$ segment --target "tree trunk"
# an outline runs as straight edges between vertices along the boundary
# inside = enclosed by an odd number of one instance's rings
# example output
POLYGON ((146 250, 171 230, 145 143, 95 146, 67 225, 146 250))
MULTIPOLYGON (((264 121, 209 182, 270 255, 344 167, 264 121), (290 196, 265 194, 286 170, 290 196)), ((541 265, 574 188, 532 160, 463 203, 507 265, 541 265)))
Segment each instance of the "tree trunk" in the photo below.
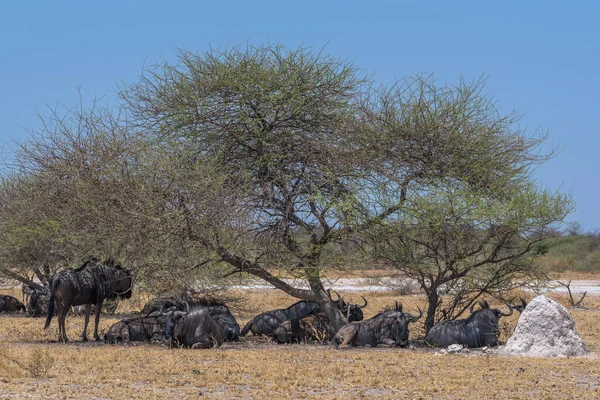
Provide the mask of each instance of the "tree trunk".
POLYGON ((309 285, 316 297, 316 300, 319 306, 325 313, 328 319, 331 332, 333 334, 337 333, 342 326, 346 325, 348 321, 339 309, 333 302, 324 287, 318 275, 313 275, 308 278, 309 285))
POLYGON ((434 326, 435 320, 435 316, 439 300, 439 296, 437 292, 437 287, 429 288, 428 301, 428 308, 424 326, 426 334, 428 333, 430 329, 434 326))

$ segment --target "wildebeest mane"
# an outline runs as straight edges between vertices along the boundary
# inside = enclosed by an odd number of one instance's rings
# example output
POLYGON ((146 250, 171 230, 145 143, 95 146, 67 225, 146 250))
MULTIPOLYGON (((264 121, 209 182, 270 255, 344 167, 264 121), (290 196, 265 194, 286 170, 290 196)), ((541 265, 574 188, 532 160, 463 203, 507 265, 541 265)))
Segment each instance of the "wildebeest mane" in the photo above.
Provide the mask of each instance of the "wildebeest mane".
POLYGON ((83 263, 81 266, 73 270, 76 272, 80 272, 88 268, 89 267, 94 265, 97 264, 98 260, 95 258, 91 258, 83 263))
POLYGON ((403 306, 401 302, 395 301, 395 305, 386 307, 384 309, 369 319, 370 320, 372 320, 378 317, 379 317, 384 313, 390 311, 394 311, 403 312, 403 306))

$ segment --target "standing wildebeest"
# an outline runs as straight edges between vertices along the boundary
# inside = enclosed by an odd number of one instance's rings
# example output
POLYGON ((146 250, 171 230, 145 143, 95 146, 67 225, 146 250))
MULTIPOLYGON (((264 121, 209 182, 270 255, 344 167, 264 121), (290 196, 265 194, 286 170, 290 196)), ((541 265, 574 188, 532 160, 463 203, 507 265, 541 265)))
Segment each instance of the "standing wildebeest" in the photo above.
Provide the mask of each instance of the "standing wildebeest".
POLYGON ((409 332, 408 328, 408 324, 417 321, 424 313, 420 310, 419 316, 414 316, 408 313, 402 312, 402 304, 396 301, 395 307, 391 309, 387 309, 371 318, 367 320, 358 322, 353 322, 343 326, 334 337, 333 343, 336 348, 340 346, 344 347, 350 344, 358 346, 364 346, 368 345, 374 347, 381 344, 386 346, 395 347, 406 347, 408 343, 409 332))
POLYGON ((203 348, 211 348, 215 346, 219 347, 225 339, 225 334, 221 328, 212 318, 208 310, 201 306, 190 307, 186 301, 185 311, 178 311, 174 307, 162 313, 166 316, 165 331, 165 337, 171 346, 175 343, 184 347, 190 347, 194 349, 203 348))
POLYGON ((26 308, 24 304, 16 298, 8 295, 0 295, 0 312, 13 312, 26 311, 26 308))
MULTIPOLYGON (((319 308, 316 302, 302 300, 297 302, 285 309, 280 309, 264 312, 256 316, 245 325, 242 330, 241 335, 244 336, 250 331, 255 335, 263 335, 272 336, 275 330, 285 321, 296 319, 301 319, 316 312, 319 308)), ((336 292, 338 299, 333 302, 347 318, 349 322, 363 320, 362 308, 366 307, 368 303, 363 296, 364 305, 348 304, 336 292)))
POLYGON ((124 319, 112 325, 104 337, 104 341, 108 343, 117 343, 123 341, 151 341, 156 340, 165 341, 165 333, 166 315, 159 311, 155 311, 150 314, 142 316, 124 319))
POLYGON ((474 312, 475 303, 470 309, 471 314, 468 318, 451 321, 441 322, 433 326, 425 338, 425 342, 433 346, 444 347, 454 344, 460 344, 472 348, 488 346, 495 346, 499 344, 499 333, 498 322, 501 316, 510 316, 513 312, 513 308, 509 305, 510 312, 506 314, 502 313, 499 309, 490 309, 489 304, 485 300, 479 302, 481 309, 474 312))
MULTIPOLYGON (((235 341, 239 340, 240 334, 240 328, 235 318, 226 305, 220 302, 207 299, 187 300, 188 306, 193 308, 197 306, 205 307, 209 312, 212 318, 221 328, 225 332, 225 341, 235 341)), ((145 305, 140 313, 147 314, 154 311, 162 309, 167 309, 173 307, 180 311, 184 311, 186 306, 186 301, 175 297, 169 297, 165 298, 160 298, 152 300, 145 305)))
POLYGON ((82 336, 83 341, 87 341, 87 328, 92 304, 96 304, 94 338, 99 342, 98 327, 102 305, 105 299, 130 298, 132 294, 131 288, 132 284, 132 279, 129 271, 122 269, 120 265, 115 265, 114 260, 109 260, 103 264, 94 260, 85 262, 80 268, 63 270, 52 279, 45 330, 50 325, 56 303, 59 322, 59 341, 68 342, 65 326, 65 319, 72 305, 87 305, 82 336))

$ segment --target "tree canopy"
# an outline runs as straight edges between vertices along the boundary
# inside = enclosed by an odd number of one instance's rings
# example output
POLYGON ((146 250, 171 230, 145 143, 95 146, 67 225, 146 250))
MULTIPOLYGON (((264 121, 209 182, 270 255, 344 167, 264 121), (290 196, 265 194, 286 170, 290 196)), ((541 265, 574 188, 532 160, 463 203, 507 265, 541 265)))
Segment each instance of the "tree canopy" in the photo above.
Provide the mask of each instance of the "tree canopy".
POLYGON ((440 87, 431 76, 415 76, 380 87, 350 62, 307 48, 290 49, 279 45, 253 46, 247 45, 197 54, 181 50, 177 64, 164 62, 145 71, 139 82, 119 88, 122 102, 118 111, 95 108, 57 116, 19 150, 20 169, 3 181, 0 223, 3 268, 45 263, 49 251, 60 253, 61 262, 71 262, 92 252, 124 258, 138 265, 147 279, 165 274, 190 280, 210 265, 223 269, 221 273, 245 272, 265 280, 293 296, 320 302, 336 330, 345 320, 333 305, 323 283, 323 270, 346 261, 343 253, 333 248, 351 240, 360 240, 371 257, 385 260, 420 280, 427 292, 432 286, 428 282, 469 278, 484 268, 532 271, 522 260, 539 237, 533 235, 561 221, 572 207, 570 197, 538 188, 531 174, 534 167, 552 155, 539 152, 546 136, 529 134, 518 127, 515 114, 504 114, 483 92, 485 80, 440 87), (20 259, 17 254, 30 251, 27 238, 32 232, 50 243, 42 254, 20 259), (308 288, 295 287, 276 275, 279 270, 307 282, 308 288), (12 188, 23 184, 34 197, 24 197, 12 188), (31 211, 42 206, 47 212, 31 211))

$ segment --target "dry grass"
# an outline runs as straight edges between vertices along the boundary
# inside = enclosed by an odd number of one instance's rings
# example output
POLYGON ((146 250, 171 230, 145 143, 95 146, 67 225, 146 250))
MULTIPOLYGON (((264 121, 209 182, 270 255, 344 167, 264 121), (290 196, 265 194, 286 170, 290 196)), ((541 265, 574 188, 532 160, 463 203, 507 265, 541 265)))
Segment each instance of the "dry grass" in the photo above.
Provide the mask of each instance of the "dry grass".
MULTIPOLYGON (((322 398, 499 399, 561 399, 568 398, 595 399, 600 397, 600 361, 595 355, 581 359, 541 359, 499 356, 473 352, 469 355, 442 355, 429 349, 363 349, 335 350, 326 345, 275 345, 264 339, 251 337, 237 343, 227 343, 218 349, 206 350, 168 349, 159 345, 106 345, 102 343, 80 343, 80 337, 83 318, 70 317, 67 328, 71 339, 76 341, 65 345, 54 342, 57 335, 55 320, 49 332, 43 332, 43 319, 3 315, 0 321, 0 397, 9 396, 42 398, 196 398, 200 396, 226 398, 322 398), (30 372, 7 360, 6 356, 29 362, 44 354, 54 360, 46 377, 33 377, 30 372)), ((600 309, 600 298, 586 298, 585 304, 589 309, 571 309, 581 336, 593 352, 600 352, 600 335, 596 324, 600 309)), ((293 299, 277 290, 244 292, 248 302, 246 310, 235 313, 242 325, 258 311, 280 307, 293 303, 293 299)), ((370 302, 364 313, 367 318, 398 299, 389 293, 362 293, 370 302)), ((424 305, 423 296, 405 296, 400 299, 409 313, 424 305)), ((135 299, 132 303, 119 305, 122 312, 140 309, 144 299, 135 299)), ((514 315, 503 322, 503 330, 511 332, 519 316, 514 315)), ((101 331, 105 331, 118 318, 101 318, 101 331)), ((411 338, 422 336, 422 327, 411 326, 411 338)), ((360 292, 345 295, 348 300, 360 302, 360 292)), ((565 306, 568 300, 564 297, 555 297, 565 306)), ((17 290, 7 294, 18 295, 17 290)))

